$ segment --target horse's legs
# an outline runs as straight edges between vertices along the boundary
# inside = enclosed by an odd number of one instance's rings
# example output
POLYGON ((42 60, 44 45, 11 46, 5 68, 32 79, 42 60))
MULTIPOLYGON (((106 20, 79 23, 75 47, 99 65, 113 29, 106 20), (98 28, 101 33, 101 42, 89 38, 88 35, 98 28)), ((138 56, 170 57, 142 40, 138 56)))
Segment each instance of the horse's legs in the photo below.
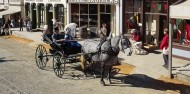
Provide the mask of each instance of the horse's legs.
POLYGON ((111 84, 110 73, 111 75, 112 65, 109 69, 108 73, 107 80, 109 80, 110 85, 111 84))
POLYGON ((103 86, 105 86, 105 83, 103 79, 104 77, 105 65, 104 61, 103 63, 102 61, 101 68, 101 80, 100 81, 103 86))
POLYGON ((86 67, 87 61, 84 56, 83 54, 81 57, 81 66, 83 70, 85 78, 86 77, 87 77, 86 67))
POLYGON ((94 78, 96 78, 95 69, 95 62, 91 61, 93 62, 91 64, 93 65, 91 65, 94 78))

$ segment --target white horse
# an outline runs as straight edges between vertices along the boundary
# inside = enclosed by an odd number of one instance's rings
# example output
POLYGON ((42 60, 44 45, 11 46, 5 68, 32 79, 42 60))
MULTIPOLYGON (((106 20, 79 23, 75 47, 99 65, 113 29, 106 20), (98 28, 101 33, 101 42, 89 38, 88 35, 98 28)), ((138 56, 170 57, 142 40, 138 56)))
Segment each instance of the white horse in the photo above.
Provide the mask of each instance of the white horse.
POLYGON ((103 79, 105 68, 105 66, 109 66, 108 79, 111 84, 110 76, 110 72, 112 68, 113 65, 118 61, 118 57, 119 51, 123 51, 126 55, 131 55, 132 53, 130 46, 130 42, 128 38, 121 35, 120 35, 107 40, 107 41, 102 44, 100 52, 99 50, 98 52, 97 47, 99 43, 99 41, 90 40, 86 40, 83 45, 82 48, 83 59, 82 63, 82 67, 84 71, 84 72, 86 76, 87 61, 92 64, 95 63, 100 63, 101 65, 101 84, 105 85, 105 83, 103 79))

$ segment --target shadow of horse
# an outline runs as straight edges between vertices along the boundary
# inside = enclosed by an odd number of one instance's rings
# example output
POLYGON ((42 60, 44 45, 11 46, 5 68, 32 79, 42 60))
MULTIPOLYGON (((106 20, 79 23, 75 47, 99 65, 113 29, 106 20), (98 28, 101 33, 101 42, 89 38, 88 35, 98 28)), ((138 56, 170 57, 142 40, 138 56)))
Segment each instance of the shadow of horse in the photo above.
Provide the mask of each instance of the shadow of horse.
POLYGON ((179 83, 174 83, 161 80, 157 79, 155 79, 146 75, 142 74, 130 74, 132 75, 128 75, 116 76, 112 77, 112 84, 106 86, 119 86, 123 87, 125 86, 136 87, 147 88, 152 89, 165 91, 167 90, 171 90, 176 91, 176 90, 180 91, 180 94, 190 94, 190 85, 186 85, 179 83), (120 85, 121 84, 123 85, 120 85))

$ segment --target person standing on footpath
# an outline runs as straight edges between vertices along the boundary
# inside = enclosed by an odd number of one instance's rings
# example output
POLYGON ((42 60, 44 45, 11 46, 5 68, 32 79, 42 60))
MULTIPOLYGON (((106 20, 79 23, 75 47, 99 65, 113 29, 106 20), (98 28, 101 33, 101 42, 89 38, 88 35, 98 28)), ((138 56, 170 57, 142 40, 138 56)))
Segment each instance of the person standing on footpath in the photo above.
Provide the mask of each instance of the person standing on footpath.
POLYGON ((164 50, 163 51, 163 55, 164 63, 163 67, 168 68, 168 56, 169 46, 168 48, 169 37, 168 33, 169 33, 167 28, 165 29, 164 30, 164 35, 165 35, 162 40, 160 45, 160 49, 164 50))
POLYGON ((104 24, 103 22, 102 27, 100 30, 100 42, 97 48, 99 52, 101 49, 101 47, 103 43, 107 40, 107 30, 106 26, 107 26, 105 22, 104 24))
POLYGON ((9 30, 10 26, 8 23, 8 21, 6 21, 3 27, 4 29, 4 31, 5 35, 9 35, 10 34, 9 30))
POLYGON ((23 20, 20 16, 19 23, 20 31, 23 31, 23 20))

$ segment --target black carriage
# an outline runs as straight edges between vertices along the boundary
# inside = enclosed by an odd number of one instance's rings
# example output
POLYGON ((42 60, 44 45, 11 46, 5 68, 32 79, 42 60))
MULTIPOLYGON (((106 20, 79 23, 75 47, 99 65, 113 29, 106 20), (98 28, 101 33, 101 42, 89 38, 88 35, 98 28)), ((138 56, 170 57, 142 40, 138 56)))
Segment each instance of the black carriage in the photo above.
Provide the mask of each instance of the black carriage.
POLYGON ((49 50, 50 54, 49 55, 45 47, 46 46, 40 45, 36 48, 36 50, 35 57, 37 66, 41 69, 44 69, 45 68, 48 61, 49 61, 49 57, 53 57, 53 69, 56 76, 61 77, 62 77, 65 71, 65 65, 67 62, 68 61, 75 60, 77 56, 80 56, 81 54, 81 45, 76 41, 72 41, 68 42, 66 41, 60 44, 55 43, 52 41, 52 37, 50 35, 49 37, 45 35, 46 36, 41 36, 43 37, 43 41, 48 44, 49 44, 51 48, 49 50))

